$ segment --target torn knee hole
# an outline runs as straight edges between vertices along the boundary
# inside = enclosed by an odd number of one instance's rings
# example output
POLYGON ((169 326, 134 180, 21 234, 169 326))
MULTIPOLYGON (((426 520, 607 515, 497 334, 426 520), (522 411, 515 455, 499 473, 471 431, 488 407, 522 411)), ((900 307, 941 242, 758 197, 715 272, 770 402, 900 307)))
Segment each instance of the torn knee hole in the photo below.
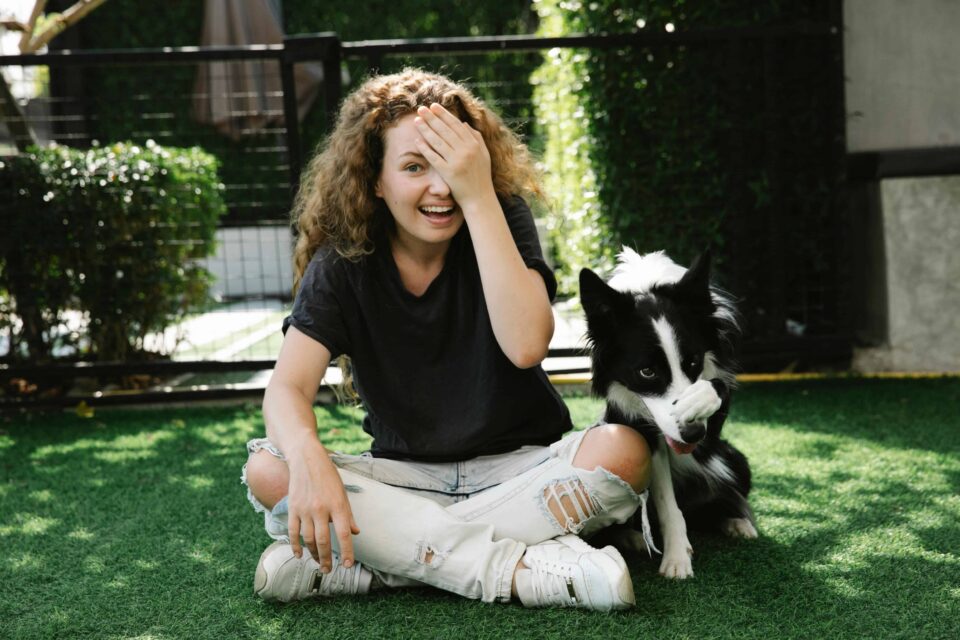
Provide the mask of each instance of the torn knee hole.
POLYGON ((425 542, 420 542, 417 547, 417 554, 416 561, 421 564, 433 567, 438 567, 449 553, 438 550, 435 546, 425 542))
POLYGON ((563 531, 567 533, 575 533, 579 531, 587 520, 598 512, 599 507, 589 494, 580 480, 566 480, 553 482, 545 488, 543 492, 544 505, 563 531))

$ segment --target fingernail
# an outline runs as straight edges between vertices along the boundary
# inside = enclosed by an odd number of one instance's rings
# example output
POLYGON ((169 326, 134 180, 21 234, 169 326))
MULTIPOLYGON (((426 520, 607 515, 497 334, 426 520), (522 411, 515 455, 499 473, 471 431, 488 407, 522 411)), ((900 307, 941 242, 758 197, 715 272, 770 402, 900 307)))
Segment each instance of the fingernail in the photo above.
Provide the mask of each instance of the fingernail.
POLYGON ((344 560, 343 565, 344 567, 349 568, 353 566, 354 562, 352 559, 348 559, 344 560))

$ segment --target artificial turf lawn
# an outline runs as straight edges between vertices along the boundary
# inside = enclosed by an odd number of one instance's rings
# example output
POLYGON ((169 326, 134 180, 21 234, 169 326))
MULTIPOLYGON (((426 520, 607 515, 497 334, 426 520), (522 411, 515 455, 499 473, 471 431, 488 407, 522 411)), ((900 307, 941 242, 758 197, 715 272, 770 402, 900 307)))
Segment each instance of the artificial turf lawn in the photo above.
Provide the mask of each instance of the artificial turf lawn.
MULTIPOLYGON (((251 596, 252 573, 259 553, 269 543, 238 482, 246 439, 263 434, 259 412, 253 407, 99 411, 87 420, 71 414, 0 416, 0 638, 604 638, 958 638, 960 629, 960 379, 898 381, 854 380, 749 384, 737 391, 725 435, 750 457, 754 473, 753 501, 761 537, 752 542, 693 533, 695 578, 680 583, 659 578, 655 561, 630 557, 638 605, 634 611, 610 614, 563 610, 526 610, 516 605, 487 605, 426 588, 366 597, 270 606, 251 596)), ((353 409, 318 408, 323 440, 331 447, 357 452, 367 445, 353 409)), ((591 423, 600 403, 588 398, 567 398, 578 425, 591 423)))

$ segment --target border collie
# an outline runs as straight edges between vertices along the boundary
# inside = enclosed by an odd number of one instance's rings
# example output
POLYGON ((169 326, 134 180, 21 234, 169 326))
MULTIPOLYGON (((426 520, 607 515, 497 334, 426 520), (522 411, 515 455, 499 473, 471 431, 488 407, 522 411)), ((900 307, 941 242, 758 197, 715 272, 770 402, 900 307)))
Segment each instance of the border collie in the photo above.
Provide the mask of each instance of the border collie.
MULTIPOLYGON (((607 401, 603 422, 628 425, 644 436, 652 453, 651 504, 644 512, 662 536, 663 556, 659 571, 664 576, 683 579, 693 575, 691 556, 693 551, 687 536, 687 527, 721 531, 733 537, 757 538, 754 516, 747 500, 752 478, 745 456, 719 436, 729 408, 730 390, 736 381, 733 371, 734 344, 740 332, 733 300, 709 283, 709 252, 702 254, 687 271, 660 251, 642 256, 625 247, 608 284, 587 268, 580 272, 581 301, 586 315, 593 374, 592 391, 607 401)), ((612 533, 622 546, 642 549, 639 532, 612 533)), ((646 549, 655 548, 644 520, 646 549)))

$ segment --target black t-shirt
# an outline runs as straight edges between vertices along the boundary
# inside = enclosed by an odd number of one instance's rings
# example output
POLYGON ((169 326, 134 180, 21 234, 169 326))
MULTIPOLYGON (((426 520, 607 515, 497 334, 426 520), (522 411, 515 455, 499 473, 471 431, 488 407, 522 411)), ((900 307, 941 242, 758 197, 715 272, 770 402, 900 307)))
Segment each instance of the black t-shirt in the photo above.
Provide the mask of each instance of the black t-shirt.
MULTIPOLYGON (((452 461, 509 451, 524 445, 547 445, 571 428, 569 412, 540 366, 520 370, 505 356, 495 338, 484 299, 477 262, 466 224, 452 240, 442 271, 419 298, 404 288, 385 236, 377 239, 375 252, 357 261, 345 260, 329 247, 321 247, 307 266, 290 316, 284 320, 284 333, 290 325, 323 344, 334 357, 344 353, 351 357, 355 386, 366 411, 362 428, 374 438, 370 451, 374 456, 432 461, 452 461)), ((542 274, 551 300, 556 292, 556 280, 543 259, 532 215, 522 198, 501 201, 509 227, 525 264, 542 274)))

